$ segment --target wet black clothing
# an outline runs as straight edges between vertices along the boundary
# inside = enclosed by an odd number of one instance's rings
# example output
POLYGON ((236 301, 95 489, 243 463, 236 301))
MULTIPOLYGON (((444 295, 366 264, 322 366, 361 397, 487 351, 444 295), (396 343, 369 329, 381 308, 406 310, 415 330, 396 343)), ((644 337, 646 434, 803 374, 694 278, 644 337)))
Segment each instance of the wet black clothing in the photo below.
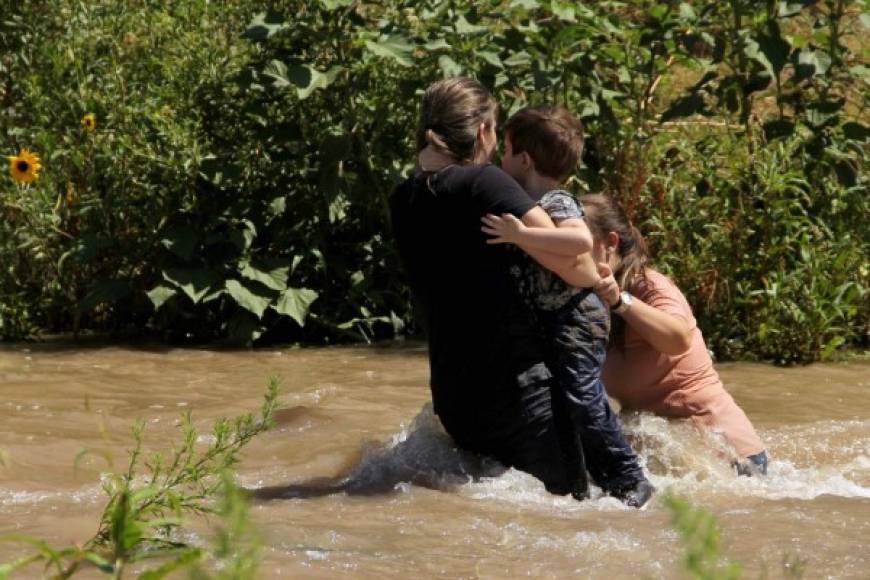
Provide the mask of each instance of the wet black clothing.
POLYGON ((416 174, 397 187, 390 199, 395 238, 421 322, 428 337, 433 408, 447 431, 462 448, 496 457, 502 463, 529 472, 542 480, 550 491, 563 494, 571 491, 566 458, 559 444, 553 421, 550 393, 552 376, 546 365, 546 342, 532 309, 524 303, 509 272, 513 260, 524 258, 504 245, 488 245, 479 220, 484 214, 510 213, 520 218, 536 204, 511 177, 493 165, 477 166, 452 166, 430 176, 416 174))

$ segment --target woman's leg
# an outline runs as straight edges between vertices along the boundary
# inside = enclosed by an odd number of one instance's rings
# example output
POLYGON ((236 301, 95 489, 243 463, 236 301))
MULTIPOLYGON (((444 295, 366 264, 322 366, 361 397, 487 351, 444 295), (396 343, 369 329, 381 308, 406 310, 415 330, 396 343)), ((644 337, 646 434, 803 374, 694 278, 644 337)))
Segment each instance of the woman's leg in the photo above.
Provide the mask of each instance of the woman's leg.
POLYGON ((692 419, 697 425, 706 427, 720 433, 733 448, 740 459, 733 462, 739 475, 766 474, 768 459, 764 445, 747 416, 720 383, 686 397, 685 403, 688 409, 694 412, 692 419))

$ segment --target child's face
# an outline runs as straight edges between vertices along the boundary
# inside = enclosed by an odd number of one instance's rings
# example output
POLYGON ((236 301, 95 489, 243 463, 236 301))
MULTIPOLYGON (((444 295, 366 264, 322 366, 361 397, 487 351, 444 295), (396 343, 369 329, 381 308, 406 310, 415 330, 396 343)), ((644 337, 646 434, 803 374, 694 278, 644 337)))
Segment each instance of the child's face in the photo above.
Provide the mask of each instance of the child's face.
POLYGON ((521 184, 523 184, 528 173, 528 169, 524 161, 523 154, 514 154, 510 138, 508 135, 505 135, 503 141, 504 144, 501 165, 502 169, 521 184))

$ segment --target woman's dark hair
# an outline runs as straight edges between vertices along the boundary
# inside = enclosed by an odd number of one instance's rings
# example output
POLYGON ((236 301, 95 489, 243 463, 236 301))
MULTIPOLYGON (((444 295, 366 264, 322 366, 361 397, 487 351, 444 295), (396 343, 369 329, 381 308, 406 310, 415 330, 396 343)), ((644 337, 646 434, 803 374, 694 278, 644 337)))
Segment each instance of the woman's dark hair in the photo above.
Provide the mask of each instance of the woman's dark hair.
POLYGON ((614 272, 614 276, 621 289, 626 290, 634 288, 646 279, 645 271, 650 261, 645 241, 641 233, 630 221, 621 207, 610 197, 599 194, 593 194, 579 197, 586 212, 586 222, 595 238, 604 240, 609 232, 615 232, 619 238, 617 249, 621 262, 614 272))
POLYGON ((488 126, 494 123, 497 111, 497 103, 489 91, 480 83, 473 79, 461 77, 442 79, 430 85, 423 95, 420 120, 417 132, 417 148, 418 152, 429 146, 461 163, 473 162, 478 153, 477 139, 479 126, 482 122, 488 126))

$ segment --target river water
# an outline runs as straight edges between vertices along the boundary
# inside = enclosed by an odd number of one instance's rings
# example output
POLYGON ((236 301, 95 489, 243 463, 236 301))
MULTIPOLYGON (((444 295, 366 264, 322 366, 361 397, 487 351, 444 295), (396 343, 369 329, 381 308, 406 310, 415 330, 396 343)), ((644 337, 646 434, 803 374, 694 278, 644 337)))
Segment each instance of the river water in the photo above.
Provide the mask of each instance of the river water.
MULTIPOLYGON (((283 386, 278 426, 247 447, 237 473, 246 487, 284 484, 338 473, 362 456, 362 473, 377 473, 410 463, 448 470, 464 459, 453 451, 428 409, 428 370, 424 347, 420 344, 246 351, 111 347, 47 343, 0 346, 0 530, 39 536, 58 546, 84 542, 94 533, 105 499, 98 480, 110 460, 120 472, 131 444, 130 425, 139 416, 147 421, 146 440, 160 447, 178 439, 178 417, 187 410, 205 433, 215 418, 259 409, 268 376, 280 376, 283 386), (86 456, 75 471, 73 460, 83 448, 100 451, 86 456)), ((263 538, 261 578, 336 578, 437 577, 459 578, 674 577, 684 550, 660 501, 639 513, 597 493, 586 503, 549 495, 533 477, 512 471, 444 491, 402 484, 392 493, 370 497, 339 495, 254 504, 251 515, 263 538)), ((717 366, 727 387, 754 422, 773 459, 767 478, 737 478, 689 426, 644 416, 627 418, 627 428, 659 489, 670 489, 713 512, 721 525, 724 552, 743 565, 748 577, 785 577, 800 568, 805 578, 870 578, 870 363, 859 362, 785 369, 756 364, 730 363, 717 366)), ((0 544, 0 563, 23 553, 18 545, 0 544)), ((205 541, 208 526, 199 526, 190 538, 205 541)), ((40 569, 30 568, 19 577, 39 577, 40 569)))

